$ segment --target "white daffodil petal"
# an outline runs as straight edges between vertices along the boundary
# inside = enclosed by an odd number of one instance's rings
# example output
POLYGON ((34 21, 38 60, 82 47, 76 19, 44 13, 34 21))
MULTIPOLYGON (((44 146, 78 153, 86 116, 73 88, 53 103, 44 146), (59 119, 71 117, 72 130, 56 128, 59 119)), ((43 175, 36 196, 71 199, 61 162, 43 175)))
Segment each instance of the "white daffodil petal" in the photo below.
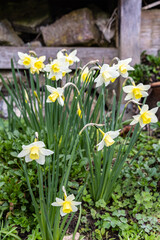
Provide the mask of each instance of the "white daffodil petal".
POLYGON ((128 93, 125 98, 124 100, 127 100, 125 101, 132 99, 133 97, 131 93, 128 93))
POLYGON ((94 82, 99 82, 101 77, 100 78, 100 74, 97 78, 95 78, 94 82))
POLYGON ((44 147, 45 146, 43 142, 39 141, 38 142, 34 142, 28 145, 23 145, 22 147, 24 150, 32 148, 33 146, 44 147), (38 144, 37 145, 37 143, 38 143, 38 144))
POLYGON ((81 203, 82 202, 72 201, 71 204, 77 206, 75 205, 80 205, 81 203))
POLYGON ((139 123, 142 129, 146 124, 144 124, 142 118, 140 117, 139 119, 139 123))
POLYGON ((58 59, 63 58, 65 57, 63 53, 60 51, 57 53, 57 57, 58 59))
POLYGON ((75 206, 73 205, 72 205, 71 204, 72 211, 75 212, 79 209, 75 206))
POLYGON ((101 86, 102 84, 103 86, 103 79, 100 78, 99 82, 98 80, 97 82, 95 88, 96 86, 96 88, 101 86))
POLYGON ((97 143, 98 149, 97 150, 99 151, 103 149, 104 145, 104 141, 102 140, 98 145, 97 143))
POLYGON ((54 202, 50 205, 55 206, 62 206, 64 202, 62 199, 58 198, 56 198, 56 202, 54 202))
POLYGON ((148 95, 148 93, 144 91, 141 91, 141 93, 143 97, 147 97, 148 95))
POLYGON ((56 75, 55 76, 55 72, 54 74, 51 70, 51 73, 50 71, 48 77, 50 80, 53 76, 54 77, 56 78, 55 80, 57 80, 56 75))
POLYGON ((57 89, 48 85, 46 85, 47 89, 50 93, 52 93, 57 89))
POLYGON ((46 56, 40 56, 38 60, 39 61, 44 62, 46 60, 46 56))
POLYGON ((47 156, 48 156, 54 153, 54 152, 48 149, 42 148, 39 149, 41 154, 47 156))
POLYGON ((62 79, 62 73, 60 72, 58 73, 54 73, 54 75, 56 79, 57 82, 59 80, 62 79))
POLYGON ((153 114, 154 114, 158 111, 158 107, 156 107, 150 110, 148 111, 153 114))
POLYGON ((130 124, 130 125, 134 125, 138 123, 138 122, 135 118, 130 124))
POLYGON ((66 199, 66 201, 71 201, 75 199, 75 196, 73 194, 69 195, 66 199))
POLYGON ((24 58, 24 53, 20 52, 18 52, 19 59, 20 57, 21 59, 24 58))
POLYGON ((141 83, 140 82, 137 86, 137 88, 139 88, 144 91, 147 91, 150 87, 150 85, 144 85, 141 83))
POLYGON ((122 60, 125 64, 129 64, 132 60, 132 58, 128 58, 124 60, 122 60))
POLYGON ((64 91, 64 89, 63 88, 59 88, 58 86, 57 90, 60 95, 62 95, 64 91))
POLYGON ((105 86, 108 86, 110 83, 110 81, 106 82, 105 81, 105 86))
POLYGON ((39 154, 39 159, 34 160, 41 165, 44 165, 45 161, 45 156, 41 154, 39 154))
POLYGON ((63 200, 57 197, 56 198, 56 202, 60 204, 63 204, 65 202, 63 200))
POLYGON ((63 208, 61 206, 60 210, 60 214, 62 217, 66 215, 66 214, 68 214, 63 212, 63 208))
POLYGON ((44 142, 40 141, 38 141, 31 144, 34 144, 31 146, 36 146, 40 148, 46 147, 45 146, 44 142))
POLYGON ((69 55, 71 57, 75 57, 76 53, 77 55, 77 50, 76 49, 72 51, 69 55))
POLYGON ((133 90, 134 86, 125 86, 124 88, 123 86, 123 90, 125 93, 129 93, 133 90))
POLYGON ((142 88, 142 90, 146 91, 150 89, 151 86, 149 85, 143 85, 142 88))
POLYGON ((107 64, 103 64, 103 66, 102 66, 100 71, 101 73, 104 72, 104 71, 109 69, 109 65, 107 64))
POLYGON ((140 112, 141 114, 149 110, 147 109, 149 108, 147 104, 145 104, 144 106, 143 104, 141 111, 140 112))
POLYGON ((119 77, 120 73, 119 75, 119 71, 118 73, 115 69, 115 71, 111 73, 112 77, 115 78, 119 77))
POLYGON ((117 138, 115 137, 119 136, 119 134, 121 130, 122 129, 120 129, 116 131, 112 131, 108 132, 108 133, 112 139, 117 138))
POLYGON ((122 77, 127 78, 128 76, 128 72, 127 72, 124 74, 121 73, 122 77))
POLYGON ((26 157, 25 155, 25 162, 28 162, 26 163, 33 161, 29 156, 28 154, 26 157))
POLYGON ((16 156, 19 158, 21 158, 29 154, 30 150, 31 149, 24 149, 16 156))
POLYGON ((63 205, 56 202, 54 202, 50 205, 55 206, 61 206, 63 205))
POLYGON ((139 121, 139 119, 141 115, 139 113, 138 115, 134 115, 133 118, 137 121, 139 121))
POLYGON ((156 115, 152 115, 151 118, 151 122, 154 123, 158 122, 158 117, 157 119, 156 115))
POLYGON ((134 70, 134 68, 130 66, 127 66, 127 70, 132 71, 130 70, 134 70))
POLYGON ((61 106, 64 106, 64 99, 63 101, 62 97, 58 97, 60 98, 57 98, 58 102, 61 106))
POLYGON ((48 97, 46 101, 48 103, 52 103, 52 102, 48 97))

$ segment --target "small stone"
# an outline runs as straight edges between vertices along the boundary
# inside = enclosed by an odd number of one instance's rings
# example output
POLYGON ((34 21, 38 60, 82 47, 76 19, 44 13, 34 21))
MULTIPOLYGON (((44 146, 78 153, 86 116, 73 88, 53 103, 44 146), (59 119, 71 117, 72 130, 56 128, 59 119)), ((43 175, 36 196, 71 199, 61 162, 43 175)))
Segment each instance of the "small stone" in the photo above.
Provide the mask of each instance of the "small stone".
POLYGON ((9 21, 5 19, 0 22, 0 45, 11 46, 21 46, 23 45, 23 41, 22 40, 16 33, 12 27, 9 21))
POLYGON ((42 43, 41 42, 37 40, 38 41, 34 41, 26 43, 25 45, 32 48, 33 47, 34 48, 38 47, 42 47, 42 43))
POLYGON ((75 10, 63 16, 52 24, 44 27, 40 27, 44 41, 47 46, 66 46, 83 45, 90 46, 94 44, 97 44, 99 36, 98 33, 97 29, 94 23, 92 12, 92 11, 87 8, 83 8, 81 9, 75 10))
MULTIPOLYGON (((66 236, 62 239, 65 240, 72 240, 73 238, 73 234, 69 236, 66 236)), ((79 240, 80 234, 78 233, 76 233, 74 240, 79 240)))

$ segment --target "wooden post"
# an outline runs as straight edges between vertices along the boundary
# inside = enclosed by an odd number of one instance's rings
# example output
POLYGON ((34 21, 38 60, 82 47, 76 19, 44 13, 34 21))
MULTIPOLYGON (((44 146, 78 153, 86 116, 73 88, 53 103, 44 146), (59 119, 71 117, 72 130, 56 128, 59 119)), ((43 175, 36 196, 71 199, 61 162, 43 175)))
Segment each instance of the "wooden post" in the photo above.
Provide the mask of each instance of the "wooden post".
POLYGON ((140 38, 141 18, 141 12, 142 0, 119 0, 119 24, 120 22, 119 28, 120 32, 119 36, 119 55, 120 59, 123 59, 131 57, 132 59, 132 65, 133 65, 140 62, 140 38))
MULTIPOLYGON (((142 0, 119 0, 119 58, 122 60, 126 59, 131 57, 132 59, 131 65, 133 66, 135 63, 139 63, 140 61, 140 39, 141 19, 141 14, 142 0)), ((120 78, 118 89, 118 95, 119 95, 124 79, 120 78)), ((122 105, 122 110, 123 108, 123 103, 122 105)), ((121 102, 124 103, 124 101, 121 102)))

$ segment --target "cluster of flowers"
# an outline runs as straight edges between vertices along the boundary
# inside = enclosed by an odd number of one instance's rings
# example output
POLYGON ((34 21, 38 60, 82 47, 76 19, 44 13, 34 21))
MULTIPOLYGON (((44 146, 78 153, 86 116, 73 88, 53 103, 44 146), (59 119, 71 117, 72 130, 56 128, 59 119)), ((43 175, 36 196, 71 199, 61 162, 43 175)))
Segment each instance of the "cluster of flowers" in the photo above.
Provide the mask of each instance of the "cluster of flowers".
POLYGON ((28 69, 30 69, 30 72, 33 74, 37 73, 38 75, 40 72, 44 72, 44 71, 48 73, 48 78, 53 80, 57 80, 62 79, 63 76, 65 76, 65 74, 71 72, 71 69, 68 68, 72 65, 73 65, 74 62, 78 62, 80 61, 78 57, 76 56, 77 50, 72 51, 69 55, 67 54, 65 49, 63 50, 58 52, 57 54, 57 58, 53 60, 52 60, 46 65, 45 66, 44 62, 46 59, 46 57, 44 56, 37 57, 36 53, 32 51, 31 50, 30 54, 19 52, 18 53, 19 58, 20 58, 18 62, 19 64, 24 66, 28 69))
MULTIPOLYGON (((35 56, 30 55, 19 52, 18 54, 20 58, 18 63, 30 69, 31 73, 37 73, 45 71, 48 73, 48 78, 53 80, 57 80, 61 79, 67 73, 72 71, 68 68, 75 62, 79 62, 79 59, 76 55, 77 51, 75 50, 68 55, 67 53, 62 50, 57 53, 57 58, 45 66, 43 62, 45 61, 46 57, 42 56, 38 58, 35 56)), ((150 88, 150 85, 144 85, 141 83, 136 86, 133 80, 131 79, 132 85, 126 86, 123 87, 123 91, 127 94, 125 100, 133 101, 137 104, 140 111, 139 115, 133 116, 133 121, 129 124, 133 125, 139 122, 140 126, 143 127, 147 124, 157 122, 158 120, 155 114, 159 108, 157 107, 150 110, 147 104, 143 105, 141 109, 139 105, 140 98, 148 96, 147 90, 150 88)), ((123 60, 119 60, 118 58, 114 58, 117 60, 117 64, 114 63, 111 67, 107 64, 103 64, 102 66, 98 66, 99 71, 99 75, 94 81, 97 87, 101 86, 104 83, 106 87, 110 82, 114 82, 120 75, 125 78, 128 78, 128 70, 134 70, 134 68, 129 65, 132 59, 130 58, 123 60)), ((44 148, 44 143, 40 141, 36 138, 34 143, 27 145, 22 146, 23 150, 19 153, 18 157, 20 158, 25 156, 25 161, 28 162, 34 160, 38 163, 43 165, 45 162, 45 157, 54 153, 52 151, 44 148)), ((75 197, 71 195, 67 197, 67 195, 63 186, 64 198, 64 202, 62 199, 56 198, 56 202, 51 204, 54 206, 61 206, 60 213, 62 217, 68 213, 77 211, 77 207, 74 207, 82 203, 73 201, 75 197)), ((79 94, 79 91, 76 86, 76 85, 70 82, 65 85, 61 88, 55 88, 48 85, 46 86, 50 94, 47 99, 48 104, 57 100, 62 107, 64 104, 64 90, 67 86, 71 85, 75 87, 79 94)), ((115 131, 111 131, 104 133, 99 127, 98 129, 101 133, 103 137, 102 141, 98 145, 98 151, 102 150, 104 146, 108 147, 115 143, 114 139, 120 134, 120 129, 115 131)), ((95 68, 89 69, 86 64, 81 73, 81 80, 84 82, 89 81, 91 72, 95 68)), ((82 117, 81 109, 78 103, 78 105, 77 113, 81 119, 82 117)), ((97 125, 96 123, 91 125, 97 125)))

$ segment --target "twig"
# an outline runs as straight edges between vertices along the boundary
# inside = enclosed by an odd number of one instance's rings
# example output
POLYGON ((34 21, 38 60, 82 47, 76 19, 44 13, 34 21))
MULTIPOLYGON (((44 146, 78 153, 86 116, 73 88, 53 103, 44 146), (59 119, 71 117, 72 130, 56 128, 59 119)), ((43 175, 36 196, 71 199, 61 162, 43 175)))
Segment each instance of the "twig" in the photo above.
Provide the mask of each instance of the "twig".
POLYGON ((144 7, 142 7, 142 10, 146 10, 156 6, 159 5, 160 5, 160 1, 159 1, 152 3, 144 7))

